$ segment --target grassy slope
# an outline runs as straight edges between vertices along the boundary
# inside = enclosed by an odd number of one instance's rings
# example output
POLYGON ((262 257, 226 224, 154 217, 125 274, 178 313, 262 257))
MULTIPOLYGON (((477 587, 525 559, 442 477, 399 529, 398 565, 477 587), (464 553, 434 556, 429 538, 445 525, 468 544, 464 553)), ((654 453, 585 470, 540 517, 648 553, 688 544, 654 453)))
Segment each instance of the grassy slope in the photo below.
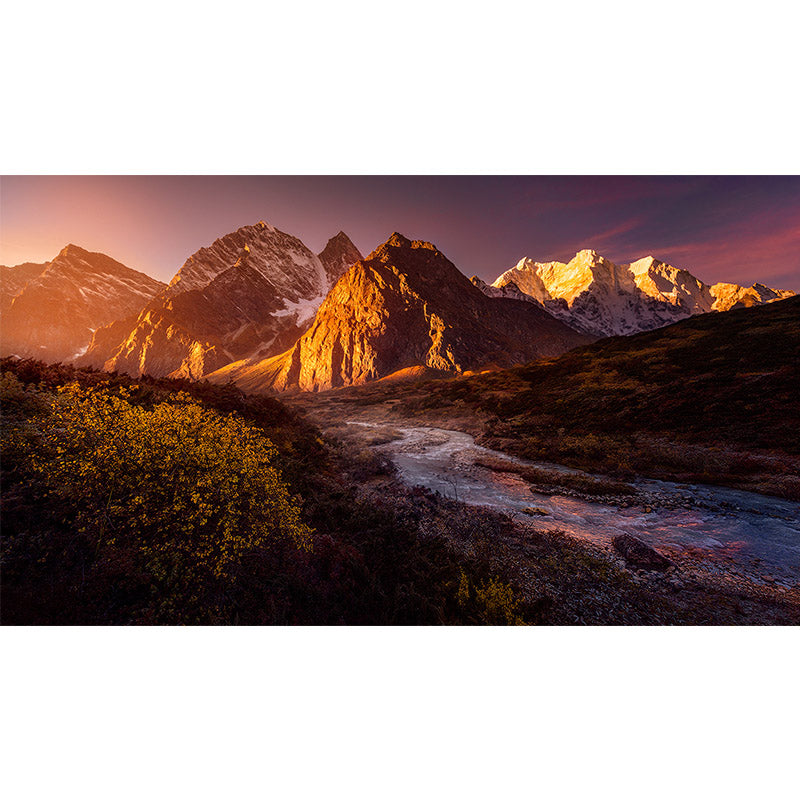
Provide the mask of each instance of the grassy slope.
POLYGON ((629 337, 610 338, 560 356, 517 368, 404 389, 397 411, 418 415, 446 410, 459 414, 478 412, 486 421, 485 433, 492 444, 526 457, 551 459, 626 476, 637 473, 735 484, 800 498, 796 474, 800 452, 800 296, 757 308, 698 316, 665 328, 629 337))
POLYGON ((456 594, 463 570, 474 587, 490 577, 486 565, 462 563, 438 541, 419 542, 413 522, 390 504, 378 507, 355 496, 359 483, 385 474, 387 468, 370 457, 342 453, 315 428, 275 399, 246 395, 234 388, 167 380, 138 379, 29 361, 3 361, 3 372, 15 375, 28 390, 3 404, 6 421, 25 424, 35 431, 37 398, 73 380, 83 386, 123 387, 131 391, 131 403, 147 406, 170 401, 178 391, 190 393, 197 402, 224 414, 233 413, 263 430, 278 448, 277 466, 302 505, 303 519, 314 528, 313 553, 304 553, 278 538, 266 548, 250 554, 234 583, 222 584, 214 594, 201 598, 205 611, 189 615, 182 607, 164 612, 158 578, 150 573, 138 554, 76 532, 69 522, 69 509, 49 508, 49 502, 26 477, 24 466, 4 457, 2 478, 3 544, 2 623, 45 624, 186 623, 412 624, 488 622, 494 611, 474 599, 459 603, 456 594))

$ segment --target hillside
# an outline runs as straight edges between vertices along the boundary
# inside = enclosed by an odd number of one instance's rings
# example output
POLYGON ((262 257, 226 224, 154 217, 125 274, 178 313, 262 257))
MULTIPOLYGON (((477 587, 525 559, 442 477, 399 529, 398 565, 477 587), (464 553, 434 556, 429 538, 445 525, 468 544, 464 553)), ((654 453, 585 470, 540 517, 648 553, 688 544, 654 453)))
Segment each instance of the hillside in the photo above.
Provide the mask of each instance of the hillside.
POLYGON ((2 624, 560 624, 797 623, 797 602, 777 589, 711 585, 685 579, 677 596, 672 575, 634 573, 616 556, 552 531, 535 531, 494 510, 465 506, 424 489, 403 486, 384 457, 350 443, 324 438, 318 429, 277 400, 203 382, 131 377, 7 358, 2 364, 2 605, 2 624))
POLYGON ((363 406, 378 405, 392 396, 394 416, 447 421, 482 430, 486 444, 526 458, 548 460, 630 477, 635 474, 729 484, 775 493, 793 499, 800 497, 800 437, 797 430, 800 406, 800 298, 795 297, 762 306, 697 316, 653 332, 606 339, 559 356, 512 369, 404 387, 351 390, 349 400, 363 406))

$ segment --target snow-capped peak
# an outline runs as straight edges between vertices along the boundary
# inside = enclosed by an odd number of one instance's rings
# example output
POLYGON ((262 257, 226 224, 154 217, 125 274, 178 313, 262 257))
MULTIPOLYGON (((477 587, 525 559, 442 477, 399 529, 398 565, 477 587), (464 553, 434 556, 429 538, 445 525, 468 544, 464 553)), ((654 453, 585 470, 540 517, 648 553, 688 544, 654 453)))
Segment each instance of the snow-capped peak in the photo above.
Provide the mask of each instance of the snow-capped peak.
POLYGON ((655 266, 664 263, 657 259, 651 254, 630 263, 629 270, 636 275, 641 273, 646 272, 655 266))
POLYGON ((204 288, 225 271, 245 258, 249 267, 254 269, 273 284, 280 294, 292 301, 319 295, 327 286, 327 278, 318 257, 298 239, 261 220, 254 225, 245 226, 214 241, 210 246, 202 248, 189 257, 170 282, 169 290, 171 294, 204 288))
POLYGON ((231 361, 275 355, 289 348, 305 330, 336 279, 361 256, 341 231, 318 256, 300 240, 262 220, 229 233, 191 255, 178 271, 167 290, 145 307, 131 327, 114 332, 113 338, 104 338, 83 357, 87 363, 118 371, 197 378, 231 361))
POLYGON ((579 330, 596 335, 626 334, 655 328, 695 314, 716 310, 726 310, 737 305, 752 305, 779 299, 793 293, 754 286, 748 289, 732 284, 706 285, 686 270, 674 267, 649 254, 629 264, 617 265, 591 249, 580 250, 569 262, 536 262, 527 257, 519 260, 516 265, 499 276, 491 286, 497 289, 513 284, 521 291, 543 304, 551 313, 579 330))

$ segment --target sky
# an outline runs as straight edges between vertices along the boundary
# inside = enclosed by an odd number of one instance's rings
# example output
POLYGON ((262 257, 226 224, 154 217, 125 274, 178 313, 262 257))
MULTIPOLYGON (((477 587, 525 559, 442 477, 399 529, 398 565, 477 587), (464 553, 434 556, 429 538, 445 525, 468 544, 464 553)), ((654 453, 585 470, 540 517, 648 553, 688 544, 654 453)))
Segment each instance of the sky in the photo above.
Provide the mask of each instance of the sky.
POLYGON ((590 248, 619 264, 649 255, 687 269, 704 282, 764 283, 773 287, 800 291, 800 176, 147 176, 5 176, 0 179, 0 264, 50 261, 68 242, 102 253, 167 282, 193 252, 229 232, 262 219, 295 236, 317 253, 342 229, 365 255, 396 230, 409 238, 431 241, 467 276, 475 274, 490 282, 525 256, 538 261, 569 260, 579 249, 590 248))

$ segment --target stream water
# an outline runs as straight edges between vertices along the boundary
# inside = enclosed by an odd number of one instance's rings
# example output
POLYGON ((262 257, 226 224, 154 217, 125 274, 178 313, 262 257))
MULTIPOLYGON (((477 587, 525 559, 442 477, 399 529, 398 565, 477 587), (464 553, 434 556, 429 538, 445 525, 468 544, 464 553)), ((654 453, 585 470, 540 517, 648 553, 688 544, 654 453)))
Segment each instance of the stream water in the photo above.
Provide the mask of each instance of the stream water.
POLYGON ((478 445, 469 433, 428 427, 401 427, 359 422, 348 423, 397 433, 403 437, 375 447, 391 459, 406 485, 421 486, 471 505, 487 506, 509 513, 519 513, 526 523, 538 529, 557 529, 578 538, 606 545, 619 533, 629 533, 673 557, 700 559, 712 570, 787 587, 796 586, 800 580, 800 504, 768 496, 720 487, 680 484, 644 479, 634 482, 634 487, 648 496, 662 497, 671 508, 657 504, 622 507, 568 496, 532 493, 529 484, 514 474, 490 470, 475 463, 477 458, 490 456, 513 464, 579 473, 563 466, 523 461, 478 445), (532 507, 542 512, 531 517, 522 510, 532 507))

